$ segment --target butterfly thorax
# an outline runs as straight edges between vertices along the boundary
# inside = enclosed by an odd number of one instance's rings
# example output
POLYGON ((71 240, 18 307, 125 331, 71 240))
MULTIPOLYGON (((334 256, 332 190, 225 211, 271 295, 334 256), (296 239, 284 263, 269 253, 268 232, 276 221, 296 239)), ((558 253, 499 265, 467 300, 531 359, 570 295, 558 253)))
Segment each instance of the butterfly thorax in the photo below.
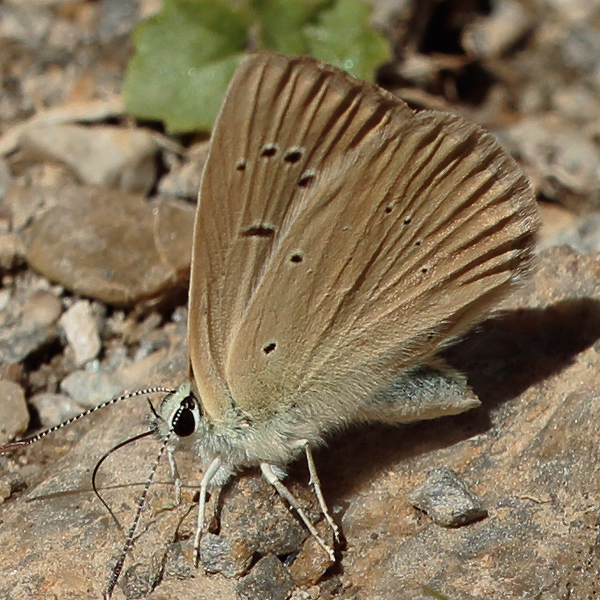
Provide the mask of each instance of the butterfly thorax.
POLYGON ((322 440, 316 431, 308 430, 301 424, 307 421, 295 415, 280 414, 271 420, 259 422, 254 421, 251 416, 236 408, 229 409, 218 423, 202 411, 202 404, 189 382, 180 386, 176 392, 164 398, 159 408, 160 421, 157 425, 161 438, 172 434, 177 446, 191 446, 200 457, 204 466, 210 465, 215 458, 220 458, 221 466, 218 473, 213 479, 213 484, 222 485, 234 474, 240 470, 266 463, 282 467, 296 459, 303 450, 306 439, 313 445, 318 445, 322 440))

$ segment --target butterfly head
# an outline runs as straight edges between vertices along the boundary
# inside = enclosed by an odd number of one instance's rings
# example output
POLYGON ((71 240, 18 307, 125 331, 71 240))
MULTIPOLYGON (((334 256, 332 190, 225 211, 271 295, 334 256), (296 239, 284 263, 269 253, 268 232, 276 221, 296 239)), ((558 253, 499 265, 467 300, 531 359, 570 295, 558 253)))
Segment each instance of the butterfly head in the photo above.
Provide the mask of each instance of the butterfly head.
POLYGON ((201 406, 196 396, 192 390, 191 384, 188 382, 181 385, 176 391, 171 393, 164 397, 159 406, 157 414, 159 418, 157 424, 161 437, 166 435, 173 434, 179 439, 191 438, 199 429, 203 420, 201 406))

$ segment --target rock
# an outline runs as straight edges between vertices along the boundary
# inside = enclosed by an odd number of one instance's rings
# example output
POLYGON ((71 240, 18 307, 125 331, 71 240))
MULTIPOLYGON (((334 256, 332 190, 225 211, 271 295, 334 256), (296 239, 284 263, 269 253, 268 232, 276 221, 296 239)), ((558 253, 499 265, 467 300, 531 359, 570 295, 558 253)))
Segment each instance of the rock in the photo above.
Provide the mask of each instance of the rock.
POLYGON ((61 423, 75 416, 81 412, 81 408, 66 394, 46 393, 38 393, 29 398, 29 403, 35 408, 40 424, 41 428, 48 428, 61 423))
POLYGON ((17 492, 23 491, 28 486, 19 473, 11 473, 0 477, 0 505, 4 502, 12 495, 17 492))
POLYGON ((93 314, 89 300, 81 300, 72 305, 62 316, 59 323, 66 335, 68 342, 74 353, 76 366, 82 366, 97 356, 101 348, 101 342, 98 327, 98 318, 93 314))
POLYGON ((529 118, 503 129, 499 134, 502 141, 527 163, 534 179, 546 195, 563 203, 571 201, 571 196, 577 196, 579 205, 584 202, 587 210, 600 208, 600 147, 582 130, 557 119, 552 115, 529 118))
POLYGON ((97 405, 121 394, 124 390, 122 381, 118 374, 103 372, 105 371, 83 371, 79 370, 74 372, 61 381, 60 389, 67 394, 81 407, 86 409, 91 408, 97 405))
POLYGON ((472 56, 485 59, 491 57, 500 55, 520 40, 532 26, 533 22, 532 17, 528 12, 526 6, 516 0, 494 0, 491 4, 492 8, 490 14, 479 18, 469 24, 463 31, 462 44, 466 51, 472 56))
POLYGON ((186 203, 172 200, 150 203, 141 197, 97 188, 81 188, 81 198, 76 204, 52 208, 33 223, 26 255, 29 263, 48 278, 59 283, 75 293, 100 300, 112 305, 127 306, 146 300, 154 299, 187 283, 191 255, 194 208, 186 203))
POLYGON ((105 126, 85 126, 66 124, 30 127, 21 137, 22 149, 32 157, 58 161, 68 166, 84 184, 112 187, 128 192, 146 194, 154 184, 156 177, 154 157, 159 147, 151 133, 145 130, 105 126))
POLYGON ((0 380, 0 413, 2 416, 0 423, 0 446, 4 445, 26 431, 29 423, 29 414, 25 400, 25 394, 23 389, 17 384, 11 381, 5 380, 0 380))
POLYGON ((596 542, 598 512, 596 483, 587 465, 594 464, 599 442, 593 431, 597 428, 600 403, 597 375, 600 370, 600 354, 595 346, 600 336, 600 262, 597 256, 581 256, 562 246, 543 251, 534 283, 513 297, 504 315, 488 321, 445 354, 453 366, 466 372, 469 382, 482 401, 482 407, 470 413, 390 431, 374 428, 329 451, 326 468, 319 472, 328 498, 328 490, 338 489, 335 499, 349 502, 343 521, 344 536, 360 551, 344 553, 344 576, 360 584, 362 593, 368 598, 423 597, 421 584, 448 598, 521 598, 525 590, 547 590, 548 597, 559 597, 565 585, 576 598, 595 597, 599 559, 588 551, 596 542), (489 511, 488 518, 458 529, 443 529, 414 513, 406 496, 428 469, 441 462, 468 474, 489 511), (346 491, 338 493, 341 481, 346 491))
POLYGON ((34 276, 30 273, 24 273, 16 277, 11 291, 5 288, 0 295, 0 302, 3 306, 0 310, 0 361, 9 364, 17 364, 34 351, 49 343, 57 337, 56 323, 62 311, 61 302, 44 279, 34 276))
MULTIPOLYGON (((597 256, 582 256, 562 246, 542 252, 534 282, 507 301, 505 313, 487 321, 443 355, 453 367, 462 370, 482 401, 481 408, 457 416, 399 427, 374 426, 353 429, 352 434, 328 437, 328 446, 314 456, 326 499, 332 509, 343 507, 342 525, 347 544, 341 558, 342 579, 320 582, 321 597, 327 598, 329 581, 344 587, 338 598, 427 598, 424 589, 453 598, 513 600, 532 590, 546 590, 558 597, 566 585, 574 598, 594 597, 600 558, 588 550, 596 545, 598 512, 596 481, 590 474, 599 450, 600 393, 598 389, 600 322, 600 262, 597 256), (413 509, 407 493, 422 483, 428 470, 442 464, 469 476, 469 482, 489 511, 489 518, 455 529, 442 528, 413 509)), ((0 570, 0 597, 26 597, 32 578, 48 593, 61 597, 100 597, 123 542, 122 535, 90 490, 90 473, 101 456, 118 443, 144 430, 144 415, 150 412, 143 398, 133 398, 81 422, 75 429, 86 432, 59 463, 40 461, 42 484, 32 493, 39 495, 74 489, 79 493, 46 497, 42 507, 18 494, 1 508, 0 563, 11 567, 0 570), (73 572, 86 572, 86 578, 72 577, 73 572)), ((232 598, 238 581, 205 574, 192 566, 191 540, 196 527, 196 511, 192 499, 202 473, 200 461, 188 447, 175 453, 185 487, 181 511, 154 511, 174 501, 167 460, 162 459, 152 487, 135 546, 135 559, 125 561, 125 581, 153 582, 161 571, 165 554, 172 557, 153 595, 190 600, 200 593, 209 598, 232 598)), ((273 490, 252 471, 243 471, 224 488, 219 505, 220 536, 238 536, 251 545, 261 539, 261 552, 293 555, 310 542, 293 528, 295 520, 273 490)), ((158 442, 150 438, 115 451, 101 468, 98 482, 107 500, 125 527, 131 522, 137 500, 158 453, 158 442)), ((175 385, 186 378, 184 325, 172 323, 172 343, 161 363, 152 365, 153 382, 175 385)), ((305 473, 294 466, 285 482, 315 519, 319 516, 305 473)), ((18 458, 34 461, 36 451, 43 456, 58 442, 49 435, 37 449, 29 447, 18 458)), ((270 574, 282 577, 281 590, 291 593, 285 567, 270 557, 270 574)), ((242 593, 269 579, 253 570, 242 593)), ((293 577, 310 582, 315 573, 311 565, 293 577)))
POLYGON ((173 154, 169 155, 169 162, 171 166, 169 173, 162 177, 159 183, 158 190, 161 195, 196 200, 198 195, 204 164, 206 160, 210 146, 210 142, 202 142, 192 146, 188 151, 186 160, 182 162, 173 154))
POLYGON ((466 484, 460 479, 455 471, 446 467, 441 467, 429 470, 425 483, 414 490, 408 496, 413 505, 429 515, 436 524, 446 527, 456 527, 468 524, 487 516, 487 512, 484 508, 479 498, 469 490, 466 484))
POLYGON ((543 236, 540 242, 540 248, 546 248, 552 246, 567 245, 581 254, 592 254, 600 252, 600 212, 595 212, 581 217, 577 217, 558 208, 552 209, 553 215, 549 215, 550 210, 545 211, 543 236), (561 218, 557 218, 552 224, 548 221, 553 217, 558 217, 559 213, 561 218))
POLYGON ((13 270, 19 265, 24 263, 26 250, 24 242, 20 234, 14 232, 0 233, 0 267, 5 270, 13 270))
MULTIPOLYGON (((289 567, 289 572, 296 586, 301 587, 305 587, 318 583, 329 568, 333 566, 333 563, 328 555, 321 547, 313 536, 309 536, 305 541, 297 555, 289 567)), ((322 539, 331 547, 335 547, 334 543, 333 532, 327 523, 323 520, 317 524, 317 529, 322 539)))
POLYGON ((35 11, 28 10, 23 6, 11 6, 7 4, 3 4, 0 8, 0 40, 7 42, 18 42, 29 48, 35 48, 41 43, 49 28, 51 23, 50 15, 45 7, 38 6, 35 11))
POLYGON ((233 578, 244 574, 249 568, 255 553, 255 548, 241 537, 228 537, 205 532, 202 537, 201 542, 200 557, 204 568, 207 573, 220 573, 227 577, 233 578))
POLYGON ((294 586, 292 579, 277 557, 271 553, 260 560, 249 575, 242 579, 237 586, 237 596, 239 600, 255 600, 259 598, 263 600, 286 600, 291 593, 294 586))

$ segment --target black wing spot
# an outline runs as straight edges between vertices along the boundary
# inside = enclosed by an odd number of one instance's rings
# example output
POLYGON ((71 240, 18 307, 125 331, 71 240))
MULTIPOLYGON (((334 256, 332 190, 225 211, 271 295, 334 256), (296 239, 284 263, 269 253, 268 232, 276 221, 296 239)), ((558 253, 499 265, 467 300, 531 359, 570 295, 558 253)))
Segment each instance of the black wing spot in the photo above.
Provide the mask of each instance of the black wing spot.
POLYGON ((290 262, 295 263, 300 263, 303 261, 304 257, 302 253, 300 252, 296 252, 290 256, 290 262))
POLYGON ((423 240, 419 238, 415 242, 415 246, 417 246, 417 247, 421 245, 423 240))
POLYGON ((407 225, 411 223, 412 219, 412 217, 410 216, 408 216, 404 218, 404 224, 407 225))
POLYGON ((286 151, 284 157, 284 161, 289 163, 294 164, 300 161, 302 157, 304 152, 304 148, 291 148, 286 151))
POLYGON ((313 171, 309 170, 302 174, 298 182, 298 186, 302 188, 306 188, 313 184, 317 174, 313 171))
POLYGON ((393 206, 394 205, 388 205, 384 210, 384 211, 386 214, 390 214, 392 212, 393 206))
POLYGON ((263 346, 263 352, 268 355, 276 349, 276 344, 275 342, 271 342, 263 346))
POLYGON ((271 143, 263 146, 261 150, 260 155, 261 157, 270 158, 276 155, 276 154, 278 150, 278 146, 275 144, 271 143))
POLYGON ((275 232, 275 227, 269 224, 256 224, 249 227, 242 231, 242 237, 251 237, 270 238, 274 236, 275 232))
POLYGON ((236 170, 241 172, 245 171, 247 165, 247 161, 244 159, 240 160, 236 163, 236 170))

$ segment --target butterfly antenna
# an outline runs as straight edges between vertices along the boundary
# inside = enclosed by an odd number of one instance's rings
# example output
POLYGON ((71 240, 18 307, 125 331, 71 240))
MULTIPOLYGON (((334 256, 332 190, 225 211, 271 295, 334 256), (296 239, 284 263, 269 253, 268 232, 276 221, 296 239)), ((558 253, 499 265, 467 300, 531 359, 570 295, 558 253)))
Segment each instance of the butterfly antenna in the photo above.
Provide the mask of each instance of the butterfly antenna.
POLYGON ((135 533, 139 524, 149 490, 162 456, 171 440, 172 434, 164 439, 143 490, 137 502, 137 510, 133 521, 128 533, 125 543, 118 559, 112 571, 110 578, 103 596, 104 600, 110 600, 113 592, 123 568, 126 558, 134 543, 135 533))
POLYGON ((127 393, 104 402, 94 407, 89 409, 84 412, 61 423, 39 433, 31 437, 6 444, 0 447, 0 454, 8 453, 36 442, 50 434, 79 420, 99 410, 123 400, 143 395, 155 393, 174 393, 174 390, 162 387, 154 387, 127 393))
POLYGON ((118 519, 108 504, 101 495, 96 484, 96 478, 99 470, 104 461, 114 452, 125 446, 138 440, 149 436, 155 433, 156 429, 153 427, 147 431, 136 435, 120 443, 106 452, 97 462, 92 475, 92 487, 95 494, 100 501, 104 506, 115 522, 118 528, 122 531, 123 529, 118 519))

